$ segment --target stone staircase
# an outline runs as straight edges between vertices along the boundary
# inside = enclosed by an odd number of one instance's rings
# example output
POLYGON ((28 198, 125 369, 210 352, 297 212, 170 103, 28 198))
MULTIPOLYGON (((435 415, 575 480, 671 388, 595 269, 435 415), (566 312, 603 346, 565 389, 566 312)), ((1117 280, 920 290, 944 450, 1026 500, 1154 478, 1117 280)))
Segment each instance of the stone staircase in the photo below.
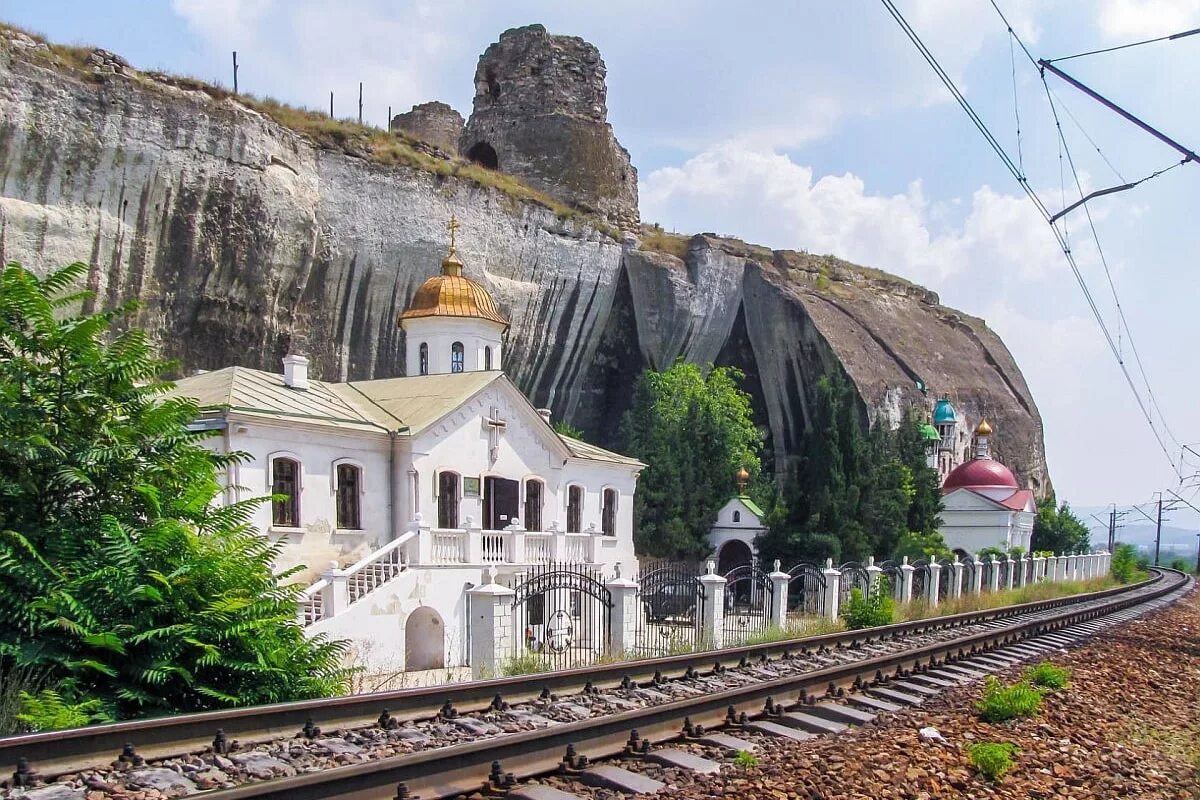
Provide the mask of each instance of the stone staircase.
POLYGON ((323 574, 321 579, 303 591, 298 601, 298 617, 301 625, 307 627, 341 613, 351 606, 398 576, 408 569, 408 545, 415 538, 416 532, 410 531, 376 550, 355 564, 345 569, 333 569, 323 574))

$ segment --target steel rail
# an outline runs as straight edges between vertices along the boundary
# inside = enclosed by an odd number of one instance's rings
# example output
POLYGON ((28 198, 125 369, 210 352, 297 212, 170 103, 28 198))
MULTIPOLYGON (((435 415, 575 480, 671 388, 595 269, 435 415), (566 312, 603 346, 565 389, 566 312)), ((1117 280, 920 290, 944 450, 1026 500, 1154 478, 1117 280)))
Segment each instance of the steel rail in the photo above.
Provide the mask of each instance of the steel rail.
POLYGON ((1103 605, 1063 611, 1054 615, 878 657, 728 689, 700 696, 560 725, 268 781, 207 793, 208 800, 388 800, 396 795, 397 783, 404 783, 411 794, 423 800, 438 800, 478 791, 484 784, 490 766, 497 760, 520 781, 558 770, 567 744, 594 760, 622 754, 632 730, 655 743, 680 738, 683 719, 710 729, 725 723, 731 710, 757 716, 768 699, 857 687, 894 672, 925 671, 933 666, 1114 613, 1155 600, 1188 584, 1187 576, 1163 570, 1154 580, 1138 584, 1143 590, 1152 584, 1163 584, 1145 591, 1124 592, 1103 605))
POLYGON ((19 758, 27 758, 43 776, 50 777, 110 762, 127 742, 134 744, 145 759, 159 759, 197 752, 210 745, 218 729, 245 745, 294 736, 308 721, 326 730, 371 725, 384 709, 399 720, 432 718, 447 700, 459 711, 483 711, 498 693, 511 704, 534 699, 544 690, 561 694, 580 692, 588 682, 599 688, 620 684, 625 678, 642 682, 656 675, 671 677, 693 670, 706 675, 722 667, 749 661, 834 649, 854 648, 870 642, 983 623, 1075 605, 1138 590, 1163 578, 1159 576, 1137 584, 1066 597, 862 629, 768 643, 556 671, 548 673, 241 708, 155 718, 0 738, 0 766, 15 766, 19 758))

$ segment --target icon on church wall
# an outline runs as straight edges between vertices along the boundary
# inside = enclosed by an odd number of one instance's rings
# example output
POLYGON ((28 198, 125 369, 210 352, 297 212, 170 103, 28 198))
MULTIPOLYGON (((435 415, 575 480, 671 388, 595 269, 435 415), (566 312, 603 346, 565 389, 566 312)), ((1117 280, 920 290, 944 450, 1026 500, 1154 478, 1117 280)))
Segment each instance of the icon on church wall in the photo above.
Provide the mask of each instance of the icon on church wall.
POLYGON ((463 493, 464 497, 480 497, 480 478, 476 477, 464 477, 463 482, 463 493))

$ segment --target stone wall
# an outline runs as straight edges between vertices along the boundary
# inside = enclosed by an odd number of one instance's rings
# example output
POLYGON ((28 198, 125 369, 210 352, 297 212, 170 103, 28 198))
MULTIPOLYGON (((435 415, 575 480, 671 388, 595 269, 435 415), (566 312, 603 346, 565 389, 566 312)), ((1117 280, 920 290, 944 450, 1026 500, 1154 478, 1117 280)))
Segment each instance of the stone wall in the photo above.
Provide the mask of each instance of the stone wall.
POLYGON ((394 115, 392 122, 392 131, 402 131, 442 149, 449 155, 457 152, 458 142, 466 122, 462 115, 445 103, 433 101, 413 106, 411 111, 394 115))

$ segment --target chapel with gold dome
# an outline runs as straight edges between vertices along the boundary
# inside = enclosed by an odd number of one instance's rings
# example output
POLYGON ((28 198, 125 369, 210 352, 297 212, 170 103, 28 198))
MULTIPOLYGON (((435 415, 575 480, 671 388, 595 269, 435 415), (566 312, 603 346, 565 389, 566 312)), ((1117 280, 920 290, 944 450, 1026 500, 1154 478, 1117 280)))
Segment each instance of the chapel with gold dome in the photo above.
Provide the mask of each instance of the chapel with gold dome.
POLYGON ((463 274, 464 266, 457 253, 456 242, 457 220, 452 217, 449 224, 450 236, 449 252, 442 262, 440 274, 431 277, 418 289, 410 305, 399 317, 399 324, 406 334, 406 372, 407 376, 502 370, 503 337, 510 323, 498 309, 492 296, 486 288, 463 274))

